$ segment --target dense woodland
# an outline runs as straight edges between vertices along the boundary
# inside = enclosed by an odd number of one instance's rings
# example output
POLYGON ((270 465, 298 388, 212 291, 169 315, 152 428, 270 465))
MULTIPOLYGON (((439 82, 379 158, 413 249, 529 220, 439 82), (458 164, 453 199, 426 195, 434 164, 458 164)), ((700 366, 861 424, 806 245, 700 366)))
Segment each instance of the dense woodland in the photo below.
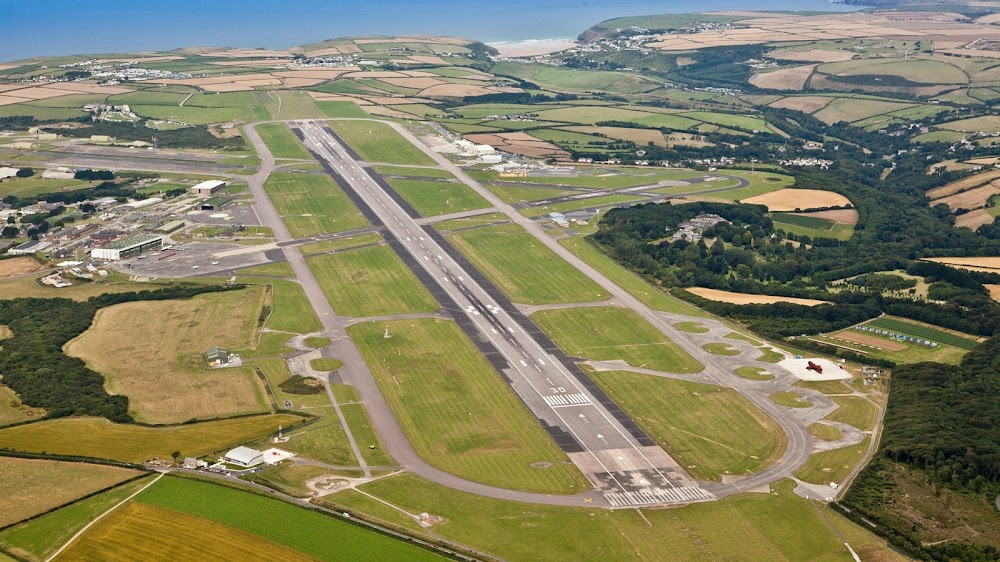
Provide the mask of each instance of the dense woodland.
POLYGON ((26 405, 45 409, 48 418, 71 416, 97 416, 124 423, 133 421, 128 412, 128 397, 120 395, 109 395, 105 389, 103 376, 87 367, 82 360, 63 354, 63 345, 89 328, 97 311, 102 308, 126 302, 188 298, 202 293, 238 289, 243 287, 184 286, 147 291, 100 295, 81 302, 60 298, 22 298, 0 301, 0 325, 9 326, 13 336, 0 342, 4 351, 0 355, 0 372, 3 376, 3 383, 15 391, 26 405))

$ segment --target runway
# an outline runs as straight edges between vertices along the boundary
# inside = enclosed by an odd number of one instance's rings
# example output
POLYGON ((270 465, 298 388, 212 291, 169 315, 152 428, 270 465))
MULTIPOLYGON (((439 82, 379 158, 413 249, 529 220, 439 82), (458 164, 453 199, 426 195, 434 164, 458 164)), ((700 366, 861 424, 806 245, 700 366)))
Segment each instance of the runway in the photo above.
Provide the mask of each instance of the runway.
POLYGON ((514 316, 476 280, 479 274, 458 256, 451 255, 428 230, 424 229, 379 182, 366 171, 330 129, 315 121, 301 121, 292 124, 305 144, 327 167, 328 171, 354 192, 385 227, 388 241, 424 282, 434 284, 433 291, 466 330, 475 332, 473 339, 481 349, 492 350, 486 354, 521 399, 611 506, 618 507, 712 500, 713 496, 695 483, 684 470, 633 423, 628 427, 610 410, 607 398, 590 390, 560 358, 548 352, 538 336, 526 331, 514 316))

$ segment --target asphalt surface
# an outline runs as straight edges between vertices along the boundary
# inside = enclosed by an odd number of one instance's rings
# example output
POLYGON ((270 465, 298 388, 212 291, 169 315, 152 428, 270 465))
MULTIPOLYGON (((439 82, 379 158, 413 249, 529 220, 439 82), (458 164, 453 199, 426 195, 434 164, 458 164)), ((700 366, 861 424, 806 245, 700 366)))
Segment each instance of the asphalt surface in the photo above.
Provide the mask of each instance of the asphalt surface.
POLYGON ((540 342, 536 334, 526 330, 477 279, 469 264, 462 264, 441 245, 441 240, 417 224, 414 211, 375 174, 362 167, 351 152, 327 127, 315 122, 300 122, 298 128, 308 149, 328 163, 336 179, 347 182, 392 235, 401 252, 425 272, 458 308, 456 319, 474 325, 480 342, 488 342, 500 355, 486 353, 518 395, 596 488, 602 491, 610 505, 619 506, 698 501, 712 499, 664 452, 636 426, 630 430, 606 407, 605 403, 573 373, 561 359, 546 349, 556 347, 549 342, 540 342))

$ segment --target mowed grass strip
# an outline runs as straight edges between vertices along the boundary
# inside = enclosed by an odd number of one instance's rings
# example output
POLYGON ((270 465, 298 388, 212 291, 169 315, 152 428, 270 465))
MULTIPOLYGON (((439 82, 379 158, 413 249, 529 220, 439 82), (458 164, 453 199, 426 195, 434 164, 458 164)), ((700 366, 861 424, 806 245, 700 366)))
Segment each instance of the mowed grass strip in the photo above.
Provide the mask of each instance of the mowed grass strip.
POLYGON ((282 218, 292 237, 299 238, 366 227, 368 222, 334 181, 326 175, 295 173, 272 173, 265 183, 264 187, 282 218))
POLYGON ((256 130, 259 135, 268 148, 274 158, 310 160, 311 156, 287 126, 281 123, 266 123, 257 126, 256 130))
POLYGON ((249 368, 209 369, 204 363, 203 354, 209 347, 220 346, 230 350, 248 349, 254 346, 258 320, 266 297, 263 287, 252 287, 244 290, 210 293, 186 299, 124 303, 98 310, 91 328, 64 346, 68 355, 83 359, 91 369, 104 374, 109 393, 129 396, 129 411, 138 421, 156 424, 178 423, 194 419, 208 419, 270 410, 260 382, 249 368))
POLYGON ((350 147, 354 149, 363 160, 370 162, 404 165, 435 165, 434 161, 419 149, 408 141, 388 125, 372 121, 330 121, 329 125, 350 147))
POLYGON ((465 231, 448 236, 449 240, 485 275, 513 301, 526 304, 546 304, 603 301, 610 298, 610 294, 550 250, 519 226, 511 224, 465 231))
POLYGON ((401 179, 388 179, 388 183, 408 202, 412 205, 420 215, 426 217, 491 207, 488 202, 464 184, 454 182, 401 179))
POLYGON ((0 546, 19 557, 34 562, 39 562, 46 559, 88 523, 147 484, 153 476, 149 476, 120 486, 77 502, 47 514, 4 530, 0 532, 0 546))
POLYGON ((569 355, 595 360, 622 360, 634 367, 643 367, 666 372, 689 373, 701 371, 703 366, 632 310, 618 307, 588 307, 538 311, 531 318, 569 355))
POLYGON ((301 417, 289 414, 272 414, 157 428, 126 424, 115 424, 103 418, 64 418, 27 424, 0 430, 0 448, 16 451, 96 458, 138 463, 153 458, 169 459, 173 451, 179 451, 185 456, 198 457, 276 433, 280 424, 286 429, 302 421, 301 417))
POLYGON ((16 458, 12 457, 0 457, 0 527, 13 523, 141 474, 139 471, 105 465, 16 458))
POLYGON ((338 253, 309 257, 307 263, 319 281, 324 293, 337 313, 344 316, 363 317, 425 312, 432 312, 440 306, 427 290, 394 252, 386 246, 372 246, 338 253))
POLYGON ((58 556, 55 560, 97 560, 108 561, 163 560, 181 557, 194 559, 206 556, 225 558, 236 556, 248 559, 265 560, 311 561, 316 559, 297 551, 238 529, 168 509, 138 502, 130 502, 99 521, 58 556))
POLYGON ((590 487, 583 476, 568 460, 503 380, 454 322, 434 319, 413 320, 359 324, 348 329, 412 445, 422 457, 439 468, 468 479, 506 488, 547 493, 578 493, 590 487), (553 463, 546 468, 533 468, 531 463, 553 463), (387 326, 392 338, 383 337, 387 326))
POLYGON ((392 466, 396 464, 389 454, 385 451, 380 439, 372 426, 365 407, 362 403, 341 405, 341 411, 346 422, 359 447, 362 455, 368 464, 374 466, 392 466))
POLYGON ((836 449, 814 453, 804 465, 794 473, 796 478, 814 484, 828 484, 832 482, 840 484, 861 461, 868 450, 870 437, 866 436, 860 443, 853 445, 836 449))
POLYGON ((878 412, 877 407, 865 398, 858 396, 834 396, 830 398, 838 405, 838 409, 827 415, 825 419, 839 422, 847 424, 864 431, 868 431, 874 429, 875 422, 877 418, 878 412))
MULTIPOLYGON (((380 560, 433 560, 439 558, 435 554, 364 528, 277 500, 243 492, 219 485, 167 476, 140 494, 135 500, 140 503, 176 511, 240 530, 295 550, 316 559, 335 561, 380 560)), ((265 551, 258 551, 251 559, 259 556, 265 551)))
POLYGON ((756 472, 776 461, 784 452, 786 445, 784 434, 775 422, 735 391, 714 386, 622 371, 608 371, 591 374, 595 381, 693 477, 717 480, 724 474, 742 475, 756 472))

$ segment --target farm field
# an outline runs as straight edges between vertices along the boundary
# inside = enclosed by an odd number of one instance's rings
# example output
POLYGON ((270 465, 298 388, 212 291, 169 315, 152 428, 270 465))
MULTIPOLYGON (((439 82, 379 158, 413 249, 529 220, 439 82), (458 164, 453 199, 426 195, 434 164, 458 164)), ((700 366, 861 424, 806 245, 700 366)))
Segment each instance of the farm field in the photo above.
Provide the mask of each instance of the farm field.
POLYGON ((955 333, 892 317, 882 317, 867 322, 868 325, 908 335, 931 340, 969 351, 979 343, 973 336, 964 337, 955 333))
POLYGON ((275 158, 310 160, 311 156, 287 126, 281 123, 266 123, 257 126, 256 130, 274 157, 275 158))
POLYGON ((832 482, 839 484, 848 476, 852 469, 858 465, 867 453, 871 437, 867 436, 858 444, 827 451, 823 451, 812 454, 806 464, 794 473, 796 478, 814 484, 828 484, 832 482))
POLYGON ((435 311, 439 305, 397 255, 388 246, 373 246, 336 253, 311 257, 306 261, 319 281, 324 293, 338 314, 353 317, 363 317, 435 311))
MULTIPOLYGON (((776 229, 780 228, 784 230, 801 236, 806 235, 814 239, 823 237, 841 240, 847 240, 853 235, 854 231, 853 225, 842 224, 835 221, 814 215, 783 213, 773 213, 771 217, 776 229)), ((827 211, 828 213, 838 211, 827 211)))
POLYGON ((49 179, 41 178, 38 172, 34 176, 27 178, 11 178, 0 183, 0 198, 11 195, 19 197, 28 197, 48 193, 53 193, 65 190, 73 190, 90 187, 97 184, 81 180, 69 179, 49 179))
POLYGON ((820 300, 790 297, 738 293, 700 287, 689 287, 684 290, 706 299, 735 304, 770 304, 782 302, 807 306, 816 306, 829 303, 820 300))
POLYGON ((418 454, 439 468, 472 480, 498 486, 538 492, 572 494, 584 491, 590 485, 559 449, 499 375, 453 322, 433 319, 420 319, 354 325, 347 330, 358 346, 392 409, 418 454), (531 463, 553 463, 547 468, 533 468, 531 463), (392 338, 383 338, 387 326, 392 338))
POLYGON ((948 265, 954 267, 976 271, 993 272, 1000 272, 1000 257, 938 257, 934 258, 924 258, 925 261, 931 261, 948 265))
POLYGON ((513 76, 558 91, 584 92, 589 91, 604 91, 620 93, 641 93, 655 88, 659 85, 634 74, 603 71, 578 71, 553 67, 504 62, 496 65, 492 72, 502 76, 513 76))
POLYGON ((833 192, 811 189, 800 189, 788 188, 740 200, 744 204, 764 205, 772 212, 794 212, 840 206, 847 206, 851 204, 850 200, 842 195, 833 192))
POLYGON ((372 121, 332 121, 328 124, 347 144, 357 152, 361 159, 370 162, 403 165, 434 165, 435 162, 386 124, 372 121))
POLYGON ((302 417, 290 414, 271 414, 156 428, 125 424, 115 424, 102 418, 62 418, 0 429, 0 448, 33 453, 41 453, 115 460, 124 462, 139 463, 154 458, 169 459, 172 452, 179 450, 185 456, 198 457, 269 435, 277 431, 279 424, 286 429, 303 421, 302 417))
POLYGON ((526 304, 542 304, 603 301, 611 297, 608 293, 554 253, 516 224, 482 228, 453 234, 447 237, 465 256, 513 301, 526 304))
POLYGON ((44 269, 44 265, 40 263, 32 257, 14 257, 16 258, 0 260, 0 278, 7 278, 16 277, 29 274, 44 269))
POLYGON ((265 183, 264 187, 281 216, 291 235, 296 238, 301 238, 320 234, 345 231, 368 226, 368 222, 338 186, 327 175, 290 173, 273 173, 265 183))
MULTIPOLYGON (((46 413, 43 409, 30 407, 23 404, 15 392, 5 385, 0 384, 0 427, 33 419, 39 418, 46 413)), ((2 343, 0 343, 0 350, 2 350, 2 343)))
POLYGON ((489 203, 464 184, 452 182, 400 179, 391 179, 387 181, 405 200, 411 204, 421 216, 427 217, 489 207, 489 203))
POLYGON ((27 522, 0 531, 0 546, 14 554, 32 562, 40 562, 48 557, 88 523, 147 484, 154 476, 148 476, 82 500, 27 522))
POLYGON ((568 355, 595 360, 622 360, 635 367, 644 367, 666 372, 692 373, 700 371, 704 367, 630 309, 614 307, 591 307, 536 311, 531 317, 568 355))
POLYGON ((138 421, 156 424, 178 423, 194 419, 207 419, 267 411, 269 407, 259 382, 249 368, 208 369, 202 355, 209 347, 220 346, 229 350, 249 349, 254 345, 260 312, 265 303, 265 293, 261 287, 242 290, 212 293, 183 300, 148 301, 121 304, 98 310, 91 328, 64 346, 68 355, 83 359, 90 368, 105 375, 108 393, 129 396, 129 410, 138 421))
POLYGON ((740 475, 754 473, 776 461, 783 453, 786 445, 784 435, 776 423, 735 391, 714 386, 621 371, 593 372, 591 377, 648 433, 684 468, 695 478, 719 480, 723 474, 740 475))
MULTIPOLYGON (((564 508, 501 501, 450 490, 407 474, 363 485, 361 490, 413 512, 429 512, 446 518, 450 523, 434 530, 442 536, 513 561, 547 560, 556 561, 602 560, 686 560, 718 557, 720 552, 740 552, 747 560, 832 561, 851 561, 851 556, 812 506, 792 493, 793 486, 788 480, 777 483, 772 494, 744 494, 717 502, 694 504, 681 509, 637 511, 564 508)), ((855 546, 865 545, 889 560, 902 560, 871 534, 861 530, 863 537, 855 546)), ((324 498, 327 503, 345 502, 349 507, 357 497, 337 494, 324 498)))
POLYGON ((0 527, 14 523, 72 501, 78 498, 112 486, 130 478, 140 475, 139 471, 105 465, 64 462, 48 460, 24 459, 13 457, 0 457, 0 527))

